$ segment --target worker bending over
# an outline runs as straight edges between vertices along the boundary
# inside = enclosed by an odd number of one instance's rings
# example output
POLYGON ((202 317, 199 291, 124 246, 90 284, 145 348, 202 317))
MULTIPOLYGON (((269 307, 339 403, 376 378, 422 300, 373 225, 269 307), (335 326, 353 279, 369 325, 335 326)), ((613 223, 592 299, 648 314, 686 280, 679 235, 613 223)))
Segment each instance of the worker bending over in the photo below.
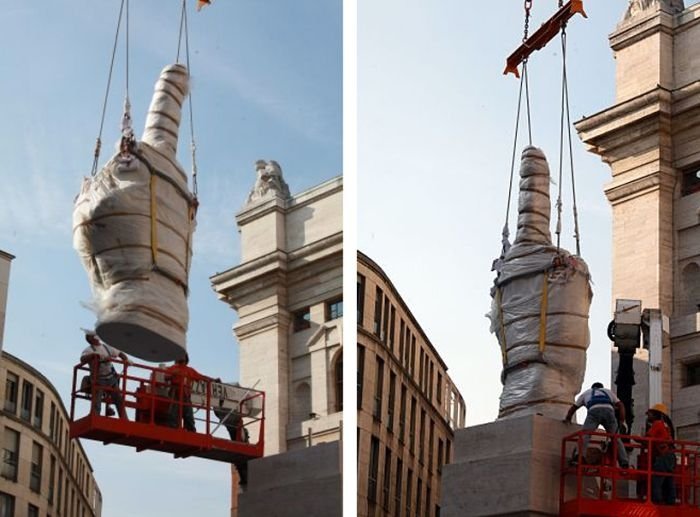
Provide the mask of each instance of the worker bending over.
MULTIPOLYGON (((571 423, 572 417, 580 407, 585 406, 587 410, 587 415, 582 427, 583 430, 595 430, 602 425, 607 433, 614 434, 618 433, 618 421, 615 414, 617 408, 621 422, 625 420, 625 407, 611 390, 604 388, 603 383, 597 382, 580 395, 569 409, 563 422, 571 423)), ((628 468, 629 464, 627 453, 621 440, 617 437, 617 451, 619 467, 628 468)), ((584 456, 590 440, 590 434, 583 435, 582 452, 584 456)))

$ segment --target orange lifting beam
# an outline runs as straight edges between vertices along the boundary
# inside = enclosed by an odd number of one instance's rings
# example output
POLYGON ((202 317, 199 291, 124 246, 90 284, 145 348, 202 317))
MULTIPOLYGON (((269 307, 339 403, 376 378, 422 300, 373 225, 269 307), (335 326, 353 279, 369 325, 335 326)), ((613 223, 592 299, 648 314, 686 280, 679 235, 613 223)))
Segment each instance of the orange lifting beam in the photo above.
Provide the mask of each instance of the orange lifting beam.
POLYGON ((581 13, 586 19, 587 17, 583 7, 583 0, 571 0, 562 7, 533 34, 514 51, 507 59, 504 75, 512 73, 519 78, 518 66, 530 56, 534 52, 542 48, 558 34, 564 24, 577 13, 581 13))

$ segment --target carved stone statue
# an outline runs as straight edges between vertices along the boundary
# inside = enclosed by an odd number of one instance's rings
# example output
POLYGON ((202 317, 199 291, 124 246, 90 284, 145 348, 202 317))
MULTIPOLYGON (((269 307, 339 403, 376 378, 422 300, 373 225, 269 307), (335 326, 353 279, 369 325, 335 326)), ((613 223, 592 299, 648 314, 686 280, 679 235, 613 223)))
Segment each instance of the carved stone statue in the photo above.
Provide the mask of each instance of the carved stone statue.
POLYGON ((674 14, 684 11, 684 4, 683 0, 629 0, 629 5, 624 17, 624 21, 634 17, 648 10, 653 9, 655 10, 660 9, 674 14))
POLYGON ((255 165, 257 177, 256 181, 247 199, 246 205, 265 198, 270 198, 275 196, 285 198, 290 197, 290 193, 289 188, 283 178, 281 168, 279 164, 273 160, 267 162, 264 160, 258 160, 255 165))

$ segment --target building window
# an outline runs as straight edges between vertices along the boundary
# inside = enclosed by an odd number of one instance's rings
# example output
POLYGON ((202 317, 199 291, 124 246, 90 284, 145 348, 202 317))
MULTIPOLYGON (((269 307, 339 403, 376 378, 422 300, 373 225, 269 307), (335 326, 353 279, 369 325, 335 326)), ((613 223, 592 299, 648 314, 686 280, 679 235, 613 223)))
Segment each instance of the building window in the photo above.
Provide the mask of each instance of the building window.
POLYGON ((400 444, 404 442, 406 422, 406 408, 407 392, 407 388, 402 383, 401 390, 400 408, 399 423, 399 438, 400 444))
POLYGON ((432 403, 433 391, 434 369, 434 363, 430 360, 429 367, 428 392, 428 398, 432 403))
POLYGON ((682 194, 683 196, 692 194, 700 191, 700 168, 696 166, 682 172, 683 179, 682 184, 682 194))
POLYGON ((385 343, 388 338, 388 332, 389 320, 390 308, 389 299, 385 294, 384 298, 383 321, 381 338, 385 343))
POLYGON ((335 376, 335 411, 338 412, 343 410, 343 363, 342 350, 338 351, 339 356, 336 362, 334 374, 335 376))
POLYGON ((59 467, 58 471, 57 498, 57 513, 60 513, 61 504, 62 500, 63 486, 63 470, 59 467))
POLYGON ((388 338, 388 348, 393 351, 395 334, 395 307, 391 305, 390 311, 391 317, 390 315, 390 320, 388 338))
POLYGON ((15 497, 6 493, 0 492, 0 517, 14 517, 15 513, 15 497))
POLYGON ((448 439, 446 439, 445 463, 446 464, 450 464, 451 460, 451 441, 448 439))
POLYGON ((41 429, 43 422, 44 396, 44 394, 41 390, 37 389, 36 394, 34 408, 34 417, 33 424, 35 428, 41 429))
POLYGON ((41 488, 42 463, 43 457, 43 447, 39 444, 33 441, 32 448, 32 453, 30 477, 30 489, 35 492, 39 493, 41 488))
POLYGON ((685 381, 684 386, 687 387, 691 386, 700 385, 700 361, 694 361, 696 362, 686 364, 684 365, 685 369, 685 381))
POLYGON ((305 307, 305 308, 298 310, 293 313, 293 331, 298 332, 310 328, 311 316, 309 307, 305 307))
POLYGON ((368 479, 368 500, 372 502, 376 502, 377 490, 378 465, 379 463, 379 439, 373 435, 371 438, 370 457, 368 479))
POLYGON ((437 376, 437 380, 436 397, 438 404, 442 404, 442 374, 438 372, 437 376))
POLYGON ((328 321, 340 318, 343 316, 343 301, 341 297, 332 301, 326 302, 325 311, 326 321, 328 321))
POLYGON ((444 458, 443 454, 444 450, 444 443, 442 439, 438 438, 437 461, 437 472, 440 473, 442 472, 442 466, 444 463, 444 458))
POLYGON ((403 467, 403 463, 401 459, 397 458, 396 467, 395 490, 394 496, 395 504, 395 517, 400 517, 401 515, 402 484, 403 467))
POLYGON ((27 421, 31 421, 31 413, 33 394, 33 385, 25 380, 22 387, 22 397, 20 415, 21 418, 27 421))
POLYGON ((393 432, 394 410, 395 402, 396 374, 390 370, 390 375, 389 392, 387 413, 388 415, 387 426, 388 432, 393 432))
POLYGON ((365 277, 358 274, 357 281, 357 325, 363 326, 364 309, 365 293, 365 277))
POLYGON ((383 509, 388 510, 389 506, 390 496, 391 464, 391 451, 388 445, 385 449, 385 453, 384 470, 383 477, 382 500, 383 509))
POLYGON ((434 422, 431 418, 430 423, 429 433, 428 450, 428 469, 429 473, 432 469, 433 461, 433 452, 434 448, 433 444, 434 440, 434 429, 435 427, 434 422))
POLYGON ((363 384, 364 370, 365 348, 358 344, 357 357, 358 364, 357 371, 357 409, 362 409, 363 384))
POLYGON ((11 412, 12 414, 16 414, 19 381, 18 376, 8 371, 7 372, 6 379, 5 400, 4 407, 5 411, 11 412))
POLYGON ((56 464, 56 460, 55 456, 51 455, 50 458, 49 487, 48 485, 48 502, 51 506, 54 502, 55 476, 56 464))
POLYGON ((416 514, 418 517, 421 513, 422 485, 422 479, 418 477, 417 478, 416 503, 416 514))
POLYGON ((425 506, 426 510, 425 515, 426 517, 430 517, 431 503, 431 490, 430 486, 427 486, 426 491, 426 504, 425 506))
POLYGON ((425 437, 425 426, 426 414, 425 410, 421 409, 420 419, 419 436, 419 461, 422 465, 424 461, 425 437))
POLYGON ((409 364, 410 369, 410 373, 412 377, 414 377, 415 371, 415 358, 416 340, 415 336, 411 336, 411 345, 410 366, 409 364))
POLYGON ((373 416, 375 419, 379 420, 381 419, 381 415, 383 392, 384 361, 381 358, 377 357, 375 393, 374 397, 373 416))
POLYGON ((57 435, 57 420, 56 422, 57 414, 56 407, 54 402, 51 402, 50 407, 50 411, 49 434, 51 439, 55 444, 57 435))
POLYGON ((413 455, 415 448, 415 437, 416 415, 416 406, 417 402, 415 397, 411 397, 410 419, 409 424, 409 450, 413 455))
POLYGON ((413 472, 410 468, 407 471, 406 500, 406 508, 405 506, 406 514, 405 512, 406 517, 414 517, 411 512, 412 492, 413 476, 413 472))
POLYGON ((4 443, 2 473, 2 477, 3 477, 12 481, 17 481, 19 444, 20 436, 18 432, 6 427, 4 431, 4 443))
POLYGON ((404 344, 405 324, 402 318, 400 321, 399 342, 399 348, 398 355, 399 361, 403 361, 404 348, 404 344))
POLYGON ((39 517, 39 508, 31 504, 28 504, 27 515, 27 517, 39 517))
POLYGON ((374 316, 373 333, 381 339, 383 339, 381 332, 382 308, 383 294, 382 290, 378 287, 376 287, 375 296, 375 309, 374 316))

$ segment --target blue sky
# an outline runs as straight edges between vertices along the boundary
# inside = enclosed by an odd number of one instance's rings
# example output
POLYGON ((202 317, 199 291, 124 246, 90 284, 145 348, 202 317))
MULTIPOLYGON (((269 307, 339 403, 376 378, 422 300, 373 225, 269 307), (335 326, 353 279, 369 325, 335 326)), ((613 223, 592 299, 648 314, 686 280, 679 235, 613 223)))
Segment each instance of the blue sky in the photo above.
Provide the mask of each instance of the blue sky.
MULTIPOLYGON (((204 373, 231 381, 238 378, 238 349, 230 331, 236 314, 215 297, 208 278, 239 263, 239 246, 234 218, 253 184, 255 159, 274 159, 280 163, 293 193, 342 173, 341 47, 342 29, 341 0, 219 0, 196 14, 193 0, 188 0, 191 65, 200 203, 191 275, 189 349, 192 365, 204 373)), ((120 1, 73 0, 61 2, 4 2, 0 24, 0 98, 4 99, 0 128, 0 183, 0 248, 17 256, 12 266, 4 348, 41 370, 65 397, 69 390, 71 369, 85 344, 79 328, 93 325, 94 317, 79 304, 91 298, 86 276, 71 245, 72 202, 84 175, 89 175, 120 1)), ((135 452, 125 448, 84 441, 104 497, 103 517, 177 515, 227 516, 229 509, 230 475, 226 464, 193 459, 175 460, 165 454, 135 452)), ((163 66, 175 60, 180 1, 140 0, 131 4, 130 94, 135 131, 140 136, 155 80, 163 66)), ((124 47, 119 47, 103 136, 102 165, 111 155, 117 142, 124 91, 124 47)), ((182 125, 179 157, 186 170, 190 170, 188 124, 182 125)))
MULTIPOLYGON (((523 1, 495 2, 387 0, 358 2, 358 247, 383 267, 442 356, 467 405, 467 426, 496 419, 500 392, 500 351, 485 316, 490 307, 491 263, 500 253, 501 230, 504 223, 519 81, 512 76, 502 76, 506 58, 519 44, 523 34, 524 15, 523 1)), ((592 272, 594 295, 590 322, 591 336, 585 385, 598 380, 610 383, 610 345, 604 331, 611 316, 611 211, 602 189, 610 179, 609 168, 597 157, 586 152, 574 131, 574 155, 582 253, 592 272)), ((589 18, 575 17, 568 26, 568 68, 571 115, 574 121, 614 104, 614 60, 607 38, 622 18, 627 1, 584 2, 589 18)), ((558 172, 561 60, 561 41, 557 38, 531 58, 529 67, 533 123, 533 143, 545 150, 553 175, 558 172)), ((569 180, 564 182, 563 247, 574 249, 569 180)), ((556 2, 533 2, 531 33, 556 10, 556 2)), ((511 236, 515 233, 517 195, 511 209, 511 236)), ((521 133, 518 156, 526 141, 521 133)))

